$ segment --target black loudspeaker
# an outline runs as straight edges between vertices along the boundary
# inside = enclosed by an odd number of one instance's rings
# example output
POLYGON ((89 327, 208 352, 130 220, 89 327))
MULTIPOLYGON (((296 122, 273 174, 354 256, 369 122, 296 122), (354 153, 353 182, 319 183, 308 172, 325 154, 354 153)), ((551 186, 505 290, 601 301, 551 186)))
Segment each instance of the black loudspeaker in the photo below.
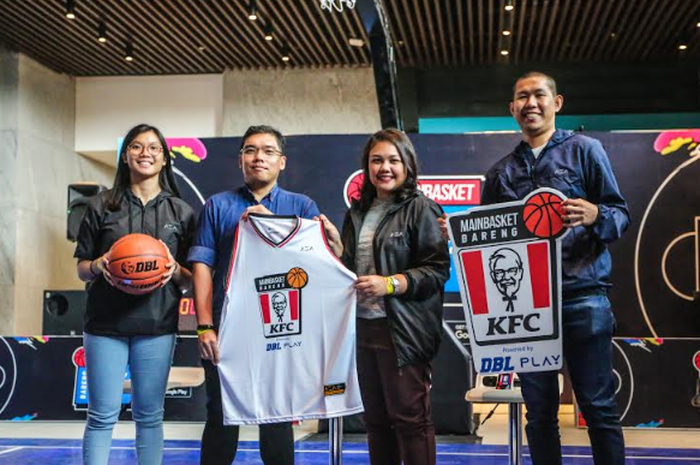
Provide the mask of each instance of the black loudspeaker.
POLYGON ((433 420, 437 434, 473 434, 476 429, 473 416, 472 405, 465 400, 465 393, 472 388, 475 377, 471 356, 460 339, 454 335, 452 326, 447 325, 437 356, 433 361, 433 368, 431 398, 433 420), (452 334, 447 332, 452 330, 452 334))
POLYGON ((80 225, 90 198, 98 194, 107 188, 96 183, 78 183, 68 185, 67 208, 67 239, 73 242, 77 241, 76 240, 80 225))
POLYGON ((42 335, 81 335, 83 327, 83 317, 85 312, 87 295, 86 291, 82 290, 44 290, 42 335))

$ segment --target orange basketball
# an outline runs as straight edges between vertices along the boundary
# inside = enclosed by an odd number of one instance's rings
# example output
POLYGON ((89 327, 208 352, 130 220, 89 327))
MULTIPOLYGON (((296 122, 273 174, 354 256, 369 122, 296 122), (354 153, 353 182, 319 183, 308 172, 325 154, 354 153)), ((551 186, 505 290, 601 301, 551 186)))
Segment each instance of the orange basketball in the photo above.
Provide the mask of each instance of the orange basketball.
POLYGON ((293 288, 300 289, 304 287, 308 281, 308 275, 304 269, 296 267, 290 270, 287 274, 286 279, 288 284, 293 288))
POLYGON ((129 234, 116 241, 111 248, 107 258, 109 262, 108 270, 112 274, 115 287, 126 293, 134 295, 141 295, 149 293, 160 285, 162 276, 167 270, 165 266, 168 262, 168 253, 165 245, 153 237, 143 234, 129 234))
POLYGON ((553 193, 544 192, 536 195, 529 199, 524 207, 523 216, 526 228, 534 235, 541 238, 548 238, 553 237, 560 233, 564 226, 563 220, 561 216, 564 214, 562 207, 562 199, 553 193))

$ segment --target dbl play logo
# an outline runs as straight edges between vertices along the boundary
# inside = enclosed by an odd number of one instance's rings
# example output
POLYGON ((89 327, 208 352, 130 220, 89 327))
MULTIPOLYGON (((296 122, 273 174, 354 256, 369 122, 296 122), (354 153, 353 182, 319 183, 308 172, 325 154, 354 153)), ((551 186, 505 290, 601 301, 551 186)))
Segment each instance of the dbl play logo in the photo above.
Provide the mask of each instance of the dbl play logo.
POLYGON ((567 231, 561 218, 564 195, 552 189, 539 189, 521 201, 476 208, 451 215, 448 221, 466 321, 468 325, 476 369, 480 372, 523 371, 537 371, 561 367, 561 329, 560 306, 561 297, 560 240, 567 231))
POLYGON ((308 274, 302 268, 293 268, 286 273, 264 276, 254 280, 259 299, 260 311, 264 334, 265 338, 273 338, 301 334, 302 328, 302 289, 308 282, 308 274))

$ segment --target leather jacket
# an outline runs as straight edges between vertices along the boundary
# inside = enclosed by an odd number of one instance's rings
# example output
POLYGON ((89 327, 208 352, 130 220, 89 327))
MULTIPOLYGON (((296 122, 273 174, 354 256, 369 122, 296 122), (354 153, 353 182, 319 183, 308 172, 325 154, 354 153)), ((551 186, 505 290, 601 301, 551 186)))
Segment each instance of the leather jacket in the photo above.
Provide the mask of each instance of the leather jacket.
MULTIPOLYGON (((378 275, 387 276, 401 273, 406 276, 408 283, 406 292, 400 295, 384 297, 388 323, 397 356, 398 367, 420 362, 428 362, 436 356, 441 339, 444 284, 449 277, 450 263, 447 243, 442 236, 436 220, 442 213, 441 207, 418 191, 405 200, 393 203, 375 231, 373 242, 375 265, 378 275)), ((358 202, 354 202, 346 215, 342 230, 343 253, 342 262, 354 272, 356 247, 360 230, 366 213, 359 209, 358 202)))

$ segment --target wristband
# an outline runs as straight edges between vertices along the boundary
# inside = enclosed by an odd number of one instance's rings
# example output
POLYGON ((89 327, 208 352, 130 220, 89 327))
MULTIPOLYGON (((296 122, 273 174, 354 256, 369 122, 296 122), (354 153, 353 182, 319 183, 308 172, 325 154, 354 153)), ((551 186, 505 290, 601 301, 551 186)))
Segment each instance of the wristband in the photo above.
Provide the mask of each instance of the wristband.
POLYGON ((398 294, 400 291, 401 284, 397 277, 392 276, 388 278, 392 281, 393 287, 393 294, 398 294))
POLYGON ((205 324, 207 325, 198 325, 197 328, 197 335, 200 336, 205 333, 209 331, 215 331, 215 330, 214 326, 210 324, 205 324))
POLYGON ((393 295, 395 291, 395 289, 393 281, 391 277, 385 277, 387 295, 393 295))

